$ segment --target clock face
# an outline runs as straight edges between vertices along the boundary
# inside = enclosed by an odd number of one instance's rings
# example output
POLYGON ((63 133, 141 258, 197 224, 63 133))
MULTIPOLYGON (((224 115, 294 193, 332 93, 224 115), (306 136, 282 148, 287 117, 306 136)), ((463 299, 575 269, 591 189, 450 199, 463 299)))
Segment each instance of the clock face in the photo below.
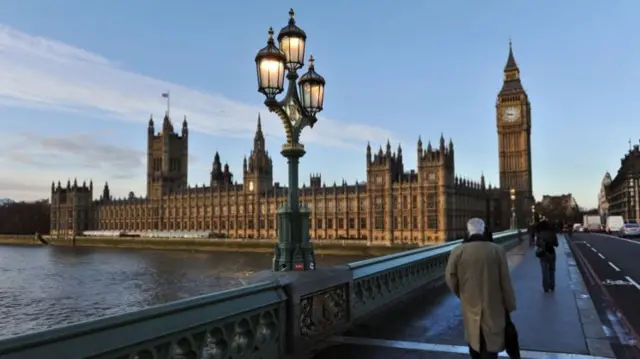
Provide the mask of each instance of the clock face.
POLYGON ((249 181, 249 191, 253 191, 254 187, 253 181, 249 181))
POLYGON ((503 121, 509 123, 518 121, 520 118, 520 108, 516 106, 511 106, 503 109, 503 121))

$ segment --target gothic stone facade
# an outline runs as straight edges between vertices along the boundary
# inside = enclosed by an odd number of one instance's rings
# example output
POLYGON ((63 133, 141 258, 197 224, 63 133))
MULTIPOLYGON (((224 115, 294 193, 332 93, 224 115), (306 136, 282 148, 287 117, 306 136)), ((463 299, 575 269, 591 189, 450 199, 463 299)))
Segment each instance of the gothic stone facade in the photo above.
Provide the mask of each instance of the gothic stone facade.
POLYGON ((620 166, 614 178, 607 173, 609 180, 603 182, 603 191, 606 196, 606 202, 608 206, 608 215, 620 215, 627 221, 640 221, 640 146, 635 144, 621 160, 620 166))
MULTIPOLYGON (((324 185, 320 175, 310 175, 310 185, 301 187, 300 198, 311 210, 310 235, 313 240, 334 239, 360 239, 369 242, 430 244, 458 238, 464 235, 466 221, 473 216, 487 219, 494 230, 504 229, 509 222, 509 186, 515 187, 523 197, 531 196, 530 145, 528 139, 530 124, 530 107, 518 77, 513 80, 515 61, 510 49, 503 89, 498 96, 497 112, 500 147, 500 177, 502 188, 494 188, 485 184, 484 177, 476 182, 455 176, 454 143, 450 140, 447 145, 442 135, 437 147, 428 142, 426 150, 420 138, 417 144, 417 170, 405 171, 401 146, 393 152, 390 143, 376 152, 368 145, 366 151, 367 183, 324 185), (517 103, 524 114, 516 120, 503 120, 507 103, 517 103)), ((259 118, 252 151, 242 164, 243 184, 235 183, 228 165, 222 166, 218 152, 214 157, 209 186, 188 187, 188 125, 185 118, 180 135, 175 132, 169 116, 165 114, 161 132, 155 133, 153 119, 148 122, 147 198, 113 199, 106 183, 99 200, 93 200, 93 184, 52 184, 51 235, 79 235, 88 230, 119 231, 130 233, 152 231, 198 231, 231 238, 277 238, 276 209, 284 203, 287 189, 274 182, 272 160, 265 148, 265 141, 259 118)))

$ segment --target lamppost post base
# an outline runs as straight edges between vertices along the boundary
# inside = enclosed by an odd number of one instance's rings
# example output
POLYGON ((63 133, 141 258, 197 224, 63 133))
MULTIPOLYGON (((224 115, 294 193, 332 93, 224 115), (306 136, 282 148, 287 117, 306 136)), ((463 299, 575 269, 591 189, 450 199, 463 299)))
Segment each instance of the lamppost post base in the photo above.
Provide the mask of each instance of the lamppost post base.
POLYGON ((281 154, 288 159, 289 177, 288 200, 277 212, 278 218, 278 230, 279 240, 274 250, 273 265, 273 271, 295 271, 316 270, 315 255, 312 244, 309 238, 309 229, 310 211, 306 205, 299 204, 298 189, 298 169, 299 159, 305 154, 304 147, 300 144, 287 143, 283 146, 281 154))
POLYGON ((279 240, 275 247, 273 262, 273 271, 294 271, 315 270, 316 268, 314 249, 309 239, 309 224, 310 212, 305 206, 295 212, 290 209, 287 202, 285 205, 278 210, 279 240))

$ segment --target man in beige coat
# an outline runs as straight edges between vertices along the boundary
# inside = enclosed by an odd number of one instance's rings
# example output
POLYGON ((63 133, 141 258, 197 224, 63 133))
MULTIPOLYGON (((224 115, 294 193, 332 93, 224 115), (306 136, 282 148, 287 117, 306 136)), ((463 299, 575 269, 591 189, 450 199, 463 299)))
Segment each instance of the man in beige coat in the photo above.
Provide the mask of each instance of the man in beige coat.
POLYGON ((508 314, 516 309, 516 303, 505 252, 500 245, 487 241, 484 236, 485 226, 484 222, 478 218, 472 218, 467 222, 468 236, 463 243, 452 250, 447 265, 445 276, 448 287, 460 298, 465 330, 465 338, 469 346, 472 358, 497 358, 498 353, 505 349, 505 327, 508 314))

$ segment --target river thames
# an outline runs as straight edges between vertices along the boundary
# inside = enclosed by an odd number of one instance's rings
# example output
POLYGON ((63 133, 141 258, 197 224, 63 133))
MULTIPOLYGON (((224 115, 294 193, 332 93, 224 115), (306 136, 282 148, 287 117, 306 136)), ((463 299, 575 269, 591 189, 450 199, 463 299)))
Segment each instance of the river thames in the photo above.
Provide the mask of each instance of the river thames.
MULTIPOLYGON (((272 255, 267 253, 211 253, 117 249, 40 246, 2 246, 0 248, 0 337, 13 336, 94 318, 117 314, 208 293, 243 286, 247 275, 270 268, 272 255)), ((317 255, 318 266, 328 266, 356 261, 364 257, 332 256, 317 255)))

